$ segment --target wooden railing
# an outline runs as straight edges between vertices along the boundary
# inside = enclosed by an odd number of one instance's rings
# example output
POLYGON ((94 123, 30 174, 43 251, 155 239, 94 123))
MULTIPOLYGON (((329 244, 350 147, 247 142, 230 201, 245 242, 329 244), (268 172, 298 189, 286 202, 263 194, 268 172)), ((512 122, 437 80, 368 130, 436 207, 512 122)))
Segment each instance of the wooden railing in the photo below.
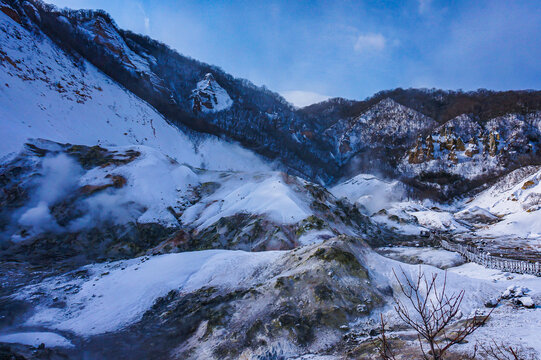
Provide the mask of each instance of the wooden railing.
POLYGON ((524 274, 530 274, 538 276, 541 276, 541 264, 538 262, 533 262, 495 257, 483 252, 472 246, 458 244, 449 242, 442 239, 440 241, 442 247, 447 250, 456 252, 460 254, 468 260, 482 265, 488 268, 524 274))

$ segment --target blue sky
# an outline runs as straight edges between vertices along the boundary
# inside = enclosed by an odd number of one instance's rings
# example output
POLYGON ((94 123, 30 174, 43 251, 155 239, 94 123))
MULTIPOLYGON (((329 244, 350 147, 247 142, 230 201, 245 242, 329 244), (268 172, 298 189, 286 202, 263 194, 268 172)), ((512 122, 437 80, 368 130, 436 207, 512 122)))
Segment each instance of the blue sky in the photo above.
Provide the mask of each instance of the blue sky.
POLYGON ((329 96, 362 99, 380 90, 402 87, 433 87, 447 89, 541 89, 541 6, 538 0, 524 1, 501 1, 497 0, 453 1, 421 0, 399 1, 228 1, 129 0, 48 0, 58 6, 76 8, 101 8, 110 13, 120 27, 148 35, 169 45, 183 54, 222 67, 225 71, 281 93, 290 101, 302 106, 329 96))

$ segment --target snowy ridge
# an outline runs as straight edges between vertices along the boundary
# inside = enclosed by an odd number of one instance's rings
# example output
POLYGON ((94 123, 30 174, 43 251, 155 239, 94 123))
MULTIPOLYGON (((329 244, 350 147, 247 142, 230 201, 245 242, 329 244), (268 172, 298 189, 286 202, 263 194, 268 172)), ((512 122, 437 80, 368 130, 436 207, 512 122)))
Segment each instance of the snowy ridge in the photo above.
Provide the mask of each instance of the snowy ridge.
POLYGON ((259 157, 237 145, 229 143, 212 136, 201 136, 200 140, 195 141, 177 128, 171 125, 154 109, 136 96, 122 88, 88 62, 78 65, 44 35, 40 40, 3 13, 0 13, 0 84, 0 122, 4 136, 0 149, 0 156, 19 151, 28 138, 43 138, 59 142, 92 145, 144 145, 153 147, 182 163, 217 170, 262 170, 268 168, 259 157))
POLYGON ((405 142, 416 138, 418 133, 432 128, 437 124, 434 120, 412 109, 406 107, 387 97, 357 117, 349 120, 341 120, 325 131, 326 134, 332 138, 339 139, 337 143, 337 152, 346 158, 353 153, 357 152, 363 148, 367 148, 380 146, 384 143, 388 146, 392 144, 394 146, 400 144, 396 141, 405 142))

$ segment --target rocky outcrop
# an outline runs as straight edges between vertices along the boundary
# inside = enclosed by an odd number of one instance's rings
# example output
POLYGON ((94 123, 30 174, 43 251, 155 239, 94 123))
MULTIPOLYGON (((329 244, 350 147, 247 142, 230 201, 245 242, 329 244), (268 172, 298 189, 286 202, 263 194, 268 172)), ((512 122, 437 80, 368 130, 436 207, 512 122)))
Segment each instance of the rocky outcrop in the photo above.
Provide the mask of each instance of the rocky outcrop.
POLYGON ((479 148, 476 140, 472 137, 468 142, 468 143, 465 149, 464 155, 471 158, 472 157, 475 155, 479 154, 479 148))
POLYGON ((197 88, 192 91, 192 95, 190 97, 193 103, 193 110, 195 113, 202 112, 215 112, 225 110, 231 107, 233 102, 227 93, 216 81, 211 73, 207 73, 203 79, 197 83, 197 88))
POLYGON ((390 148, 399 147, 412 142, 421 134, 436 125, 435 121, 410 108, 403 106, 391 99, 387 98, 376 104, 360 115, 354 118, 345 120, 341 120, 325 131, 325 135, 336 141, 337 153, 343 163, 360 151, 385 146, 390 148))
POLYGON ((14 21, 20 24, 21 24, 21 20, 19 14, 12 8, 4 4, 0 3, 0 11, 7 15, 8 16, 14 21))
MULTIPOLYGON (((541 133, 534 125, 531 119, 516 115, 492 119, 482 126, 466 115, 452 120, 436 129, 424 141, 420 136, 414 146, 409 150, 404 160, 405 168, 414 172, 418 171, 425 171, 430 168, 432 172, 441 171, 460 172, 458 164, 471 164, 467 166, 484 167, 484 172, 491 171, 502 171, 501 167, 505 164, 518 164, 518 155, 523 154, 532 158, 536 158, 533 142, 539 144, 541 133), (463 139, 469 139, 465 145, 463 139), (419 167, 423 163, 427 164, 419 167)), ((480 175, 475 171, 474 176, 480 175)))

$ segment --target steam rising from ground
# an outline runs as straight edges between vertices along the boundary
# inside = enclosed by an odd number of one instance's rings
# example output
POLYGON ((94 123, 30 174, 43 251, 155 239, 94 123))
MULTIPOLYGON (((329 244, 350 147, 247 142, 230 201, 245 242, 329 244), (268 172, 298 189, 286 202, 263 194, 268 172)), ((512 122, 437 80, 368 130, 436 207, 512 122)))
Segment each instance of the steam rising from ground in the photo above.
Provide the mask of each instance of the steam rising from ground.
POLYGON ((53 233, 76 232, 87 229, 96 228, 104 224, 151 223, 159 223, 165 226, 178 226, 178 221, 170 209, 177 211, 189 189, 199 183, 198 177, 189 167, 179 164, 155 150, 142 146, 121 148, 121 150, 136 149, 142 155, 127 164, 111 165, 84 170, 75 159, 63 153, 47 156, 35 165, 37 169, 25 186, 30 193, 28 202, 21 208, 13 212, 7 231, 2 235, 14 241, 20 241, 42 233, 53 233), (121 185, 114 185, 113 180, 114 177, 121 180, 121 185))
POLYGON ((57 232, 62 230, 50 212, 50 207, 68 194, 73 192, 77 186, 77 181, 83 171, 81 167, 71 158, 64 154, 57 154, 59 155, 49 156, 44 159, 42 163, 42 168, 41 177, 38 181, 38 187, 35 195, 28 208, 20 216, 17 223, 27 228, 33 233, 38 233, 46 231, 53 231, 57 232))

